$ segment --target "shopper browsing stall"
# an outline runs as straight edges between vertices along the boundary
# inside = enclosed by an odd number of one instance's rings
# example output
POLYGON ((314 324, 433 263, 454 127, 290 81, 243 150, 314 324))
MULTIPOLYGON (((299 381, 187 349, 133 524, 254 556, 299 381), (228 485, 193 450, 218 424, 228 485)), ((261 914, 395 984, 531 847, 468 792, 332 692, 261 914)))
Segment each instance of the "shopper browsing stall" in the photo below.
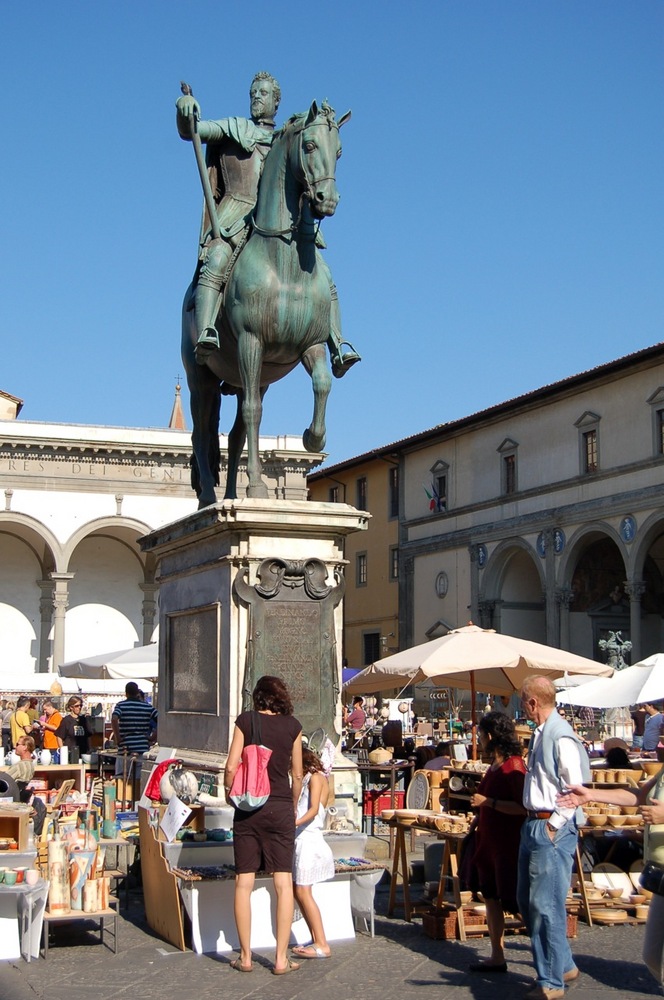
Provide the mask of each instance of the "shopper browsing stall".
POLYGON ((647 967, 660 984, 664 984, 664 765, 659 772, 637 790, 610 787, 602 788, 588 788, 579 784, 570 785, 569 790, 558 798, 558 804, 563 808, 576 807, 592 801, 625 806, 637 805, 646 825, 644 833, 644 857, 645 863, 642 881, 643 887, 654 893, 649 906, 643 949, 643 958, 647 967))
POLYGON ((312 943, 303 947, 295 947, 291 950, 300 959, 324 959, 330 957, 330 948, 326 938, 319 908, 313 896, 312 888, 315 883, 326 881, 334 877, 335 869, 332 851, 323 836, 325 812, 329 796, 329 784, 320 758, 308 748, 302 748, 304 776, 301 791, 297 806, 294 869, 294 890, 295 898, 312 936, 312 943))
POLYGON ((299 969, 300 965, 288 957, 288 946, 294 910, 293 881, 292 877, 295 833, 295 813, 302 785, 302 726, 293 716, 293 707, 287 687, 279 677, 263 676, 257 683, 253 693, 254 712, 243 712, 237 717, 224 775, 224 786, 228 797, 241 760, 244 746, 251 741, 252 725, 258 722, 260 729, 260 743, 272 751, 268 766, 270 794, 266 804, 252 811, 234 810, 233 833, 236 876, 234 910, 240 946, 240 957, 230 964, 236 971, 248 973, 253 969, 251 947, 251 896, 257 872, 263 870, 272 873, 277 900, 276 915, 276 950, 273 974, 282 975, 299 969), (292 774, 292 788, 288 773, 292 774))

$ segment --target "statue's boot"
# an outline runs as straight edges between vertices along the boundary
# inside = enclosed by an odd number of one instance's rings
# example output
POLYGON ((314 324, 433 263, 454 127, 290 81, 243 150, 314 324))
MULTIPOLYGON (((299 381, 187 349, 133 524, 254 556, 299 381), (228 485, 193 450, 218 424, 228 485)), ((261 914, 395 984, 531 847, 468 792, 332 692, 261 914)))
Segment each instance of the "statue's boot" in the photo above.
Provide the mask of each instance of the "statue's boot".
POLYGON ((204 365, 209 357, 215 350, 219 350, 220 346, 218 335, 215 327, 207 327, 202 332, 195 346, 194 350, 195 358, 198 364, 204 365))
POLYGON ((361 355, 357 353, 350 343, 346 342, 340 342, 337 347, 335 352, 331 353, 331 361, 333 376, 340 379, 352 366, 361 360, 361 355), (343 351, 344 346, 350 350, 343 351))

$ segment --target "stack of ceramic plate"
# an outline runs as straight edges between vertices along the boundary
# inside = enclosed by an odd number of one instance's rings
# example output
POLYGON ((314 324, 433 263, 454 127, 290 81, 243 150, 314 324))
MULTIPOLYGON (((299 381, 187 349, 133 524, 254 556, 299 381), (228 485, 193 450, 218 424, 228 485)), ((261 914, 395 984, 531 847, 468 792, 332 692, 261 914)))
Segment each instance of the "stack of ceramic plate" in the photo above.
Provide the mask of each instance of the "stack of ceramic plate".
POLYGON ((627 920, 628 916, 627 911, 617 908, 598 908, 593 910, 592 914, 592 918, 594 922, 610 924, 621 923, 627 920))

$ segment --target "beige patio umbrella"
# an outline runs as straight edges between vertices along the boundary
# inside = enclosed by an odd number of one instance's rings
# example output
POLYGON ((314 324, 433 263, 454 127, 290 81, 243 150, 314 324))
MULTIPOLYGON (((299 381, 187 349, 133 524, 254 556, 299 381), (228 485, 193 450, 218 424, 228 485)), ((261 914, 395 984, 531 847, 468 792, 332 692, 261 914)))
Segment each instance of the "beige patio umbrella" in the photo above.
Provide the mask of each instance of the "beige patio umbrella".
POLYGON ((452 630, 442 637, 402 651, 375 662, 353 678, 344 688, 345 694, 379 693, 403 684, 416 684, 429 678, 440 686, 448 686, 471 691, 471 706, 473 726, 473 752, 475 748, 475 688, 497 695, 511 695, 520 689, 525 678, 532 674, 540 674, 554 679, 568 673, 610 677, 614 670, 609 666, 554 647, 480 628, 470 623, 464 627, 452 630))

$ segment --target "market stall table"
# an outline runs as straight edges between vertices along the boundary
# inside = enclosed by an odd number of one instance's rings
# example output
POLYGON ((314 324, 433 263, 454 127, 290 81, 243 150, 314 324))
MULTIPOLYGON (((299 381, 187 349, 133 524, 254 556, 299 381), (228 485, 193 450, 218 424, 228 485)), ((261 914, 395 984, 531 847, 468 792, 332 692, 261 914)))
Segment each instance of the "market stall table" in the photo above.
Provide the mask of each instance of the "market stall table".
MULTIPOLYGON (((397 781, 410 775, 414 765, 406 760, 381 764, 358 763, 357 767, 361 777, 364 797, 364 792, 370 791, 370 785, 378 786, 379 790, 389 791, 390 799, 389 809, 394 809, 396 804, 396 790, 397 781)), ((363 824, 368 825, 371 836, 375 836, 375 814, 372 810, 371 816, 363 816, 363 824)), ((395 832, 391 825, 389 831, 389 856, 392 857, 394 852, 395 832)))

